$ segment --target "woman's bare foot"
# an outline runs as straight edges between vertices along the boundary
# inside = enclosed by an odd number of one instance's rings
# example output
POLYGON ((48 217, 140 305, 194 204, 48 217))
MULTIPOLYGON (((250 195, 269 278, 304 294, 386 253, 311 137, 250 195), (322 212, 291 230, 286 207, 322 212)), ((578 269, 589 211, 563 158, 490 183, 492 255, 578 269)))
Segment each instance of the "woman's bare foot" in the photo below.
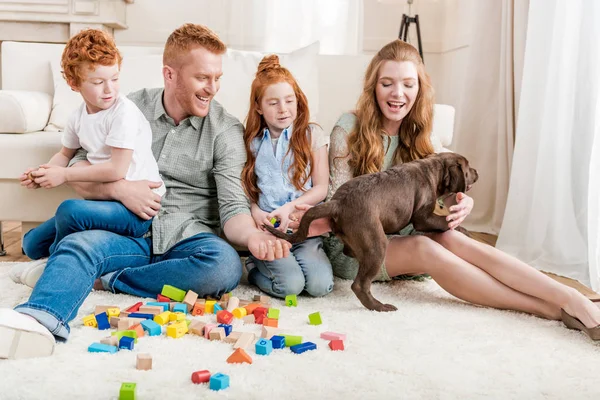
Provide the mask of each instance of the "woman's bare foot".
POLYGON ((600 309, 599 307, 600 303, 593 302, 576 290, 574 288, 570 301, 563 308, 565 312, 578 319, 588 328, 593 328, 600 325, 600 309))

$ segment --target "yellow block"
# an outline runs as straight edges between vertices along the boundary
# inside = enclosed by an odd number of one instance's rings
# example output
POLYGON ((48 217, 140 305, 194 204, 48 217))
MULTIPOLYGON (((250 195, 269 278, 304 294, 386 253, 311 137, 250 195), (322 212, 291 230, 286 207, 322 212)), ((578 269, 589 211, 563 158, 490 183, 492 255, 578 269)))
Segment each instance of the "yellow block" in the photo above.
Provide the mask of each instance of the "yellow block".
POLYGON ((186 318, 186 314, 185 314, 181 312, 174 312, 176 313, 171 312, 169 318, 170 321, 184 321, 186 318))
POLYGON ((169 323, 171 313, 170 311, 166 311, 157 315, 153 318, 154 322, 155 322, 160 325, 165 325, 168 321, 169 323))
POLYGON ((179 322, 168 325, 167 328, 166 332, 167 336, 174 338, 179 338, 183 336, 187 333, 188 330, 187 323, 184 321, 180 322, 179 322))
POLYGON ((214 312, 214 305, 218 302, 215 300, 207 300, 205 303, 205 313, 208 314, 213 314, 214 312))
POLYGON ((94 314, 93 314, 83 317, 83 322, 84 326, 94 327, 98 327, 97 322, 94 314))
POLYGON ((106 311, 109 321, 111 317, 118 317, 120 314, 120 309, 118 308, 108 308, 106 311))
POLYGON ((235 308, 232 312, 233 316, 236 318, 240 319, 247 315, 247 310, 244 308, 235 308))

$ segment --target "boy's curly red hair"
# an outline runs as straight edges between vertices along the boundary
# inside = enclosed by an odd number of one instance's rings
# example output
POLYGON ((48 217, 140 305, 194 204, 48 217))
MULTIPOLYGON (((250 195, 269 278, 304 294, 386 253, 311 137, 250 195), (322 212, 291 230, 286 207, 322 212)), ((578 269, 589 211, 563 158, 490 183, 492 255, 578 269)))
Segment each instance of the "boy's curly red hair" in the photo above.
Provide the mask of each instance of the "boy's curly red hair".
POLYGON ((107 33, 103 31, 95 29, 86 29, 69 39, 62 54, 61 63, 62 73, 68 84, 74 87, 79 87, 84 79, 85 68, 92 71, 97 65, 110 66, 117 64, 121 68, 122 57, 114 42, 113 38, 107 33))

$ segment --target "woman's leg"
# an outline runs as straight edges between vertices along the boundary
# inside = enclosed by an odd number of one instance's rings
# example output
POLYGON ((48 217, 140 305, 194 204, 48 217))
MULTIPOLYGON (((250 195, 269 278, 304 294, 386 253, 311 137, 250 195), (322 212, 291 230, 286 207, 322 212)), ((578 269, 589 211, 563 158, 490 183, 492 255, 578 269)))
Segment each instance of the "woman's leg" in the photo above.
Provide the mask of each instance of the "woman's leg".
POLYGON ((407 236, 391 238, 387 248, 385 263, 387 272, 391 277, 405 274, 428 273, 440 286, 453 295, 461 299, 475 304, 502 309, 516 310, 533 314, 549 319, 560 319, 560 309, 549 303, 532 296, 524 294, 505 285, 484 271, 462 259, 446 249, 438 243, 426 236, 407 236))
POLYGON ((520 292, 546 301, 552 304, 558 309, 562 308, 568 313, 578 318, 589 328, 600 325, 600 309, 582 294, 576 290, 558 282, 525 263, 491 246, 476 241, 456 231, 448 231, 442 234, 433 235, 432 238, 460 258, 476 266, 506 285, 520 292))

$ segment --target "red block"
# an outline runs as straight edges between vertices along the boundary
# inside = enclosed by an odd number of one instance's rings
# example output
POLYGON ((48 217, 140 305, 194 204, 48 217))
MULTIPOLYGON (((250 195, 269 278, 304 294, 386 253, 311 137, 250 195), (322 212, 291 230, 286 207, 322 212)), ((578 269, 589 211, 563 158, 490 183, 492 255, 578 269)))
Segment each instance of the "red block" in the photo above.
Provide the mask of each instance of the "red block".
POLYGON ((172 300, 169 298, 160 294, 158 294, 157 297, 157 301, 160 302, 165 302, 170 303, 172 300))
POLYGON ((258 324, 263 324, 265 319, 267 319, 266 314, 259 313, 255 313, 257 314, 254 314, 255 318, 255 323, 258 324))
POLYGON ((335 340, 331 340, 329 344, 329 347, 334 351, 338 350, 343 351, 344 349, 344 342, 341 340, 337 339, 335 340))
POLYGON ((207 370, 200 370, 202 371, 197 371, 192 373, 191 378, 193 383, 197 384, 204 383, 208 383, 210 380, 211 373, 207 370))
POLYGON ((228 311, 224 310, 217 312, 217 322, 221 323, 222 324, 230 324, 233 319, 233 314, 228 311))
POLYGON ((252 311, 255 316, 255 318, 258 314, 267 315, 268 311, 268 309, 263 307, 258 307, 252 311))
POLYGON ((130 307, 125 310, 126 312, 133 313, 137 312, 143 304, 142 302, 139 302, 130 307))

